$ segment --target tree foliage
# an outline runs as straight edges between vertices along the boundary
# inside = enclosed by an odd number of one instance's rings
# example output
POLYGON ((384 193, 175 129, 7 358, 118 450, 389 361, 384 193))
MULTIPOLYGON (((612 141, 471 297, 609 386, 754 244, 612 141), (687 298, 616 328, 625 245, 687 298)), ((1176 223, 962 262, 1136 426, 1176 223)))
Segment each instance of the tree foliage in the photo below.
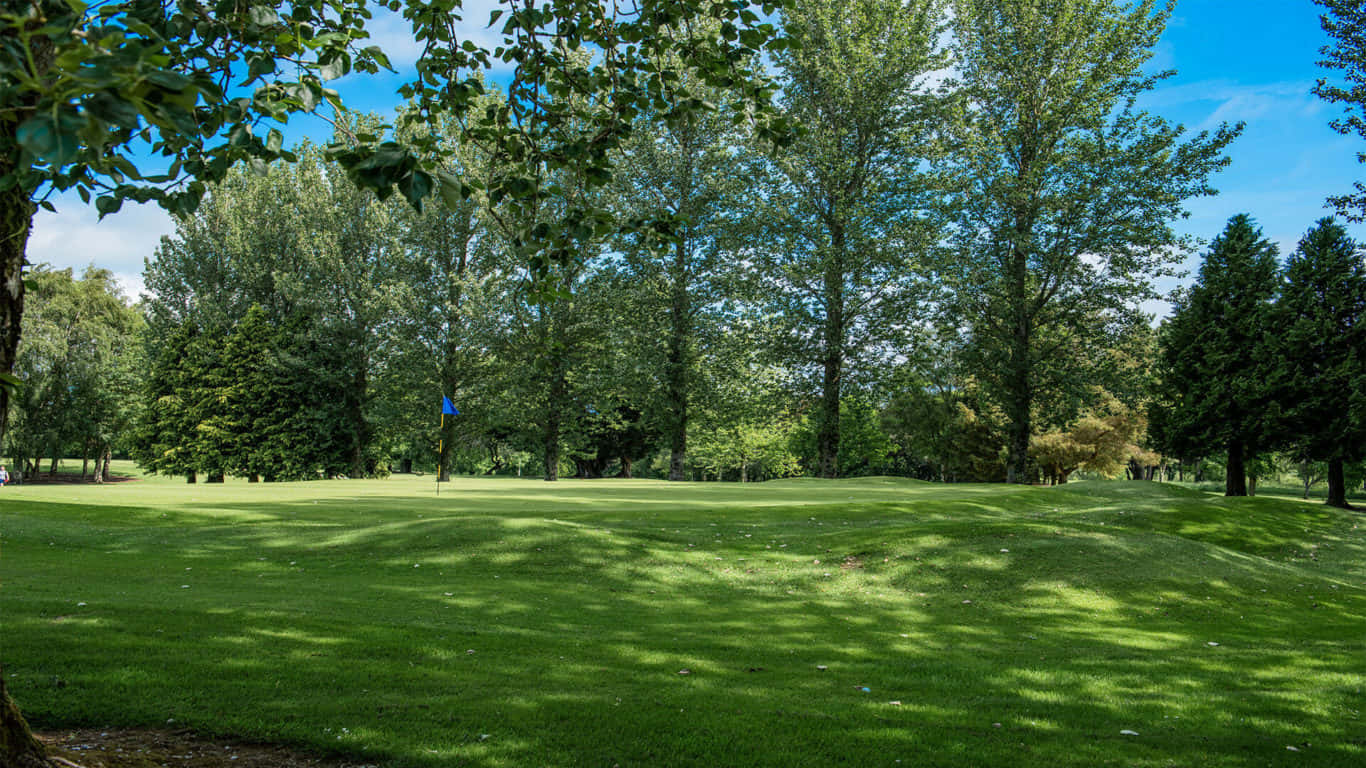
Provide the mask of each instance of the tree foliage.
MULTIPOLYGON (((1342 105, 1341 115, 1330 123, 1331 128, 1344 135, 1354 134, 1366 140, 1366 6, 1359 0, 1315 0, 1327 13, 1320 16, 1322 28, 1332 40, 1332 44, 1323 47, 1320 52, 1326 57, 1318 63, 1324 68, 1341 72, 1341 82, 1331 82, 1325 78, 1318 79, 1313 92, 1328 103, 1342 105)), ((1347 219, 1358 222, 1366 218, 1366 185, 1357 181, 1354 192, 1332 197, 1328 201, 1347 219)), ((1358 151, 1357 156, 1358 163, 1366 163, 1366 152, 1358 151)))
POLYGON ((1073 346, 1072 354, 1095 348, 1097 321, 1155 295, 1149 279, 1170 273, 1173 261, 1189 243, 1171 228, 1189 198, 1213 193, 1206 179, 1228 161, 1222 152, 1241 129, 1229 126, 1187 137, 1183 128, 1138 108, 1135 101, 1171 73, 1151 74, 1145 69, 1172 10, 1156 0, 1043 0, 1025 3, 961 0, 953 6, 958 82, 955 118, 948 127, 942 171, 949 188, 947 212, 953 223, 951 250, 941 272, 953 313, 969 328, 980 361, 974 368, 1009 420, 1009 477, 1024 479, 1035 400, 1052 385, 1040 375, 1046 362, 1073 346))
POLYGON ((20 347, 15 371, 24 381, 17 400, 15 421, 6 435, 6 454, 20 463, 27 474, 36 474, 41 458, 57 459, 74 456, 97 460, 95 476, 102 479, 105 459, 134 416, 137 408, 135 394, 140 374, 139 339, 143 323, 141 314, 128 306, 110 271, 89 267, 76 279, 70 269, 54 270, 41 265, 30 273, 29 331, 20 347))
POLYGON ((1285 285, 1271 317, 1276 368, 1271 381, 1283 415, 1280 440, 1302 462, 1328 462, 1329 504, 1346 507, 1344 464, 1366 459, 1366 394, 1360 384, 1366 380, 1366 267, 1361 250, 1340 224, 1325 218, 1308 231, 1284 267, 1285 285))
POLYGON ((1278 291, 1277 248, 1264 237, 1249 215, 1241 214, 1231 218, 1223 232, 1212 243, 1202 263, 1195 283, 1176 303, 1172 315, 1163 327, 1160 365, 1161 399, 1154 407, 1160 428, 1159 443, 1165 453, 1193 459, 1210 450, 1225 450, 1227 457, 1227 496, 1247 496, 1244 461, 1269 446, 1277 416, 1268 382, 1274 355, 1267 342, 1272 303, 1278 291))
POLYGON ((784 11, 784 29, 794 44, 774 58, 782 87, 781 112, 805 130, 792 145, 768 156, 755 175, 762 190, 753 200, 756 216, 752 253, 760 300, 787 323, 781 328, 782 354, 808 371, 821 395, 815 417, 820 476, 833 477, 839 473, 840 406, 851 376, 886 360, 904 341, 925 294, 918 282, 936 228, 928 215, 930 191, 921 167, 932 154, 930 138, 942 113, 930 77, 944 62, 938 43, 944 27, 944 4, 936 0, 809 0, 784 11))

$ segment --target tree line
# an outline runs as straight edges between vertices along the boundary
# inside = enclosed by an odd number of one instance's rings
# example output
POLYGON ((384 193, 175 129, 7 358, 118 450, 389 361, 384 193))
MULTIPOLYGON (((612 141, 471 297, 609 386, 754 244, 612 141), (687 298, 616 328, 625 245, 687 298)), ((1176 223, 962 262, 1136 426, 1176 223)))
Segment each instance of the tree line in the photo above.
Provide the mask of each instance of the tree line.
MULTIPOLYGON (((216 479, 227 473, 272 479, 368 474, 425 465, 440 443, 437 471, 537 466, 546 477, 649 471, 672 478, 890 472, 946 479, 1060 480, 1076 469, 1113 472, 1117 462, 1095 442, 1140 443, 1152 338, 1137 307, 1188 244, 1171 226, 1188 199, 1205 193, 1240 125, 1194 135, 1135 106, 1163 77, 1146 66, 1172 9, 1163 3, 1091 0, 1030 4, 810 0, 782 10, 786 46, 771 54, 777 119, 803 129, 777 147, 743 118, 749 104, 721 86, 676 76, 707 107, 679 116, 669 101, 648 105, 612 152, 610 174, 591 164, 539 168, 542 197, 519 198, 504 189, 518 166, 456 126, 405 121, 404 143, 427 148, 435 177, 460 180, 462 192, 418 209, 358 188, 325 147, 295 147, 283 161, 228 171, 148 263, 146 379, 129 449, 149 469, 216 479), (575 248, 570 258, 528 259, 527 245, 568 229, 575 248), (442 393, 462 406, 441 436, 431 428, 442 393)), ((494 115, 517 105, 490 84, 469 102, 472 110, 494 115)), ((567 91, 545 96, 549 111, 587 115, 580 95, 567 91)), ((379 120, 355 119, 339 128, 332 148, 379 129, 379 120)))
MULTIPOLYGON (((1291 351, 1311 349, 1308 329, 1289 347, 1258 339, 1287 316, 1196 317, 1193 307, 1210 305, 1227 314, 1237 301, 1205 292, 1205 273, 1156 333, 1137 307, 1193 244, 1171 228, 1189 198, 1205 195, 1241 125, 1193 135, 1135 106, 1165 76, 1146 67, 1172 9, 1162 3, 1091 0, 1030 4, 810 0, 781 12, 786 45, 772 54, 776 119, 803 127, 790 142, 774 145, 742 118, 749 102, 702 80, 681 83, 706 106, 679 116, 667 100, 647 107, 612 152, 608 174, 595 165, 540 168, 547 197, 515 198, 502 187, 516 165, 456 125, 399 120, 404 144, 431 148, 427 168, 462 188, 425 207, 374 194, 333 161, 335 149, 385 127, 375 116, 342 122, 330 147, 277 148, 291 160, 229 170, 148 262, 139 349, 137 396, 123 395, 118 446, 153 471, 219 480, 227 473, 266 481, 418 470, 501 472, 745 480, 804 473, 826 477, 886 473, 933 479, 1063 482, 1076 471, 1137 477, 1225 474, 1231 492, 1274 451, 1305 470, 1322 461, 1336 503, 1360 453, 1345 423, 1362 424, 1358 405, 1336 402, 1317 411, 1346 420, 1322 432, 1304 405, 1327 378, 1291 351), (572 258, 528 259, 528 244, 570 226, 572 258), (434 430, 441 395, 457 401, 462 413, 434 430)), ((18 426, 10 441, 23 456, 85 454, 79 436, 18 426)), ((473 110, 497 114, 511 103, 491 84, 468 102, 473 110)), ((580 93, 548 94, 549 111, 585 115, 580 93)), ((1206 267, 1224 257, 1228 232, 1211 248, 1206 267)))

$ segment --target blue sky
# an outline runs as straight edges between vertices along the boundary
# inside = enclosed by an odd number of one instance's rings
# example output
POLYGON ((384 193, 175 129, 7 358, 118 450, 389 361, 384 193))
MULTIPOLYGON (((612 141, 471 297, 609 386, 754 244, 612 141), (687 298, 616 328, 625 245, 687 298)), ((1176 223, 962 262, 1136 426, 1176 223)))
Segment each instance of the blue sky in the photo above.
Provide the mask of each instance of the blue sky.
MULTIPOLYGON (((1144 107, 1196 131, 1224 122, 1246 121, 1245 133, 1231 148, 1232 165, 1213 180, 1219 196, 1190 201, 1191 218, 1177 224, 1179 230, 1206 240, 1216 236, 1230 216, 1244 211, 1253 215, 1285 255, 1313 222, 1330 212, 1322 206, 1326 196, 1348 191, 1355 179, 1366 178, 1366 166, 1357 165, 1354 153, 1366 147, 1359 138, 1340 136, 1327 127, 1336 110, 1308 92, 1322 72, 1315 64, 1326 41, 1313 0, 1181 0, 1152 62, 1155 67, 1179 72, 1146 97, 1144 107)), ((102 223, 74 197, 57 201, 58 214, 40 213, 28 248, 31 262, 81 268, 90 263, 113 270, 130 293, 140 290, 143 259, 151 255, 160 237, 173 229, 168 217, 153 206, 128 206, 102 223)), ((389 97, 397 77, 386 82, 339 82, 344 95, 356 109, 388 110, 396 102, 389 97)), ((406 35, 401 20, 388 18, 374 28, 374 37, 400 66, 414 58, 417 49, 406 35)), ((482 25, 494 0, 467 0, 467 19, 482 25)), ((327 133, 319 120, 290 126, 290 138, 327 133)), ((1366 242, 1366 226, 1352 226, 1353 237, 1366 242)), ((1163 313, 1166 305, 1152 304, 1148 311, 1163 313)), ((1186 263, 1191 271, 1198 263, 1198 253, 1186 263)))

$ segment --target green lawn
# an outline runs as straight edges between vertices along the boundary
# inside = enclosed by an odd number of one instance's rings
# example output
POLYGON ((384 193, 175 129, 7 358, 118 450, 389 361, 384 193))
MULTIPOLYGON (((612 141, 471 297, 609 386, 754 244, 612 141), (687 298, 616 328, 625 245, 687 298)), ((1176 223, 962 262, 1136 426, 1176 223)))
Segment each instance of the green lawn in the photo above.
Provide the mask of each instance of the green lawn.
POLYGON ((0 489, 0 645, 13 693, 35 726, 166 726, 295 745, 395 766, 1353 766, 1366 763, 1366 516, 1280 499, 1226 500, 1170 485, 1089 482, 1051 489, 935 485, 888 479, 675 485, 650 481, 456 480, 434 498, 431 478, 397 478, 276 485, 192 485, 161 479, 105 486, 29 486, 0 489))

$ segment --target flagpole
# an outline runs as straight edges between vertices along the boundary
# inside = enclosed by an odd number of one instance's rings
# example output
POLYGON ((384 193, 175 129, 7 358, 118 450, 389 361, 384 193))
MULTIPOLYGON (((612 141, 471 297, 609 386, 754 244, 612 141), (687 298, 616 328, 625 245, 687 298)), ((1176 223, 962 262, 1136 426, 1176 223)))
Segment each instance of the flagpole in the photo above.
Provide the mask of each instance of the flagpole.
POLYGON ((444 409, 441 415, 440 428, 436 474, 436 496, 439 496, 439 488, 442 454, 444 447, 444 409))

